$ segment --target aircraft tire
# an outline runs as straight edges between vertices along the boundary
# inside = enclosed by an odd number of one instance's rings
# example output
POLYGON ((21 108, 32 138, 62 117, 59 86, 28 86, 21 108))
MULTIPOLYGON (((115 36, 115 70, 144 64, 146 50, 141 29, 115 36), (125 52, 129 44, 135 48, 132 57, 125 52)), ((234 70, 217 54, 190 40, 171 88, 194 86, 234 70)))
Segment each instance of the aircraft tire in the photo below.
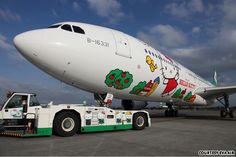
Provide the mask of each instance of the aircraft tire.
POLYGON ((174 117, 178 117, 178 110, 174 110, 174 117))
POLYGON ((143 113, 136 113, 135 115, 134 113, 133 120, 133 129, 136 130, 142 130, 146 127, 147 123, 147 118, 145 114, 143 113))
POLYGON ((63 113, 59 113, 55 118, 53 124, 53 129, 55 134, 59 136, 66 137, 75 135, 78 132, 80 124, 78 123, 80 123, 78 118, 74 113, 70 112, 61 112, 63 113))
POLYGON ((227 114, 226 110, 222 109, 220 113, 221 117, 224 118, 228 115, 227 114))
POLYGON ((178 110, 174 110, 170 109, 172 110, 165 110, 165 114, 164 112, 165 117, 178 117, 178 110))
POLYGON ((234 111, 231 109, 229 112, 229 114, 230 118, 234 118, 234 111))
POLYGON ((166 109, 164 113, 165 117, 168 117, 169 115, 168 109, 167 111, 166 109))
POLYGON ((0 125, 0 133, 4 132, 5 130, 4 126, 2 125, 0 125))

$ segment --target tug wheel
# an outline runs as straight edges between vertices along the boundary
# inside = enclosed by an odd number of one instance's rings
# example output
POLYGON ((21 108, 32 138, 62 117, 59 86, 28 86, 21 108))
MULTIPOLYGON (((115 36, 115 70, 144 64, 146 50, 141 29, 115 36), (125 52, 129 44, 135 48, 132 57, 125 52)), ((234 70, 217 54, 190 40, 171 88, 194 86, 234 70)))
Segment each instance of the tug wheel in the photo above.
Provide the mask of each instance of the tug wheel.
POLYGON ((78 118, 74 113, 70 112, 62 112, 57 115, 54 120, 53 127, 54 133, 59 136, 66 137, 75 135, 78 131, 80 124, 78 123, 80 123, 78 118))
POLYGON ((147 118, 145 114, 143 113, 136 113, 133 117, 133 129, 136 130, 142 130, 146 127, 147 123, 147 118))

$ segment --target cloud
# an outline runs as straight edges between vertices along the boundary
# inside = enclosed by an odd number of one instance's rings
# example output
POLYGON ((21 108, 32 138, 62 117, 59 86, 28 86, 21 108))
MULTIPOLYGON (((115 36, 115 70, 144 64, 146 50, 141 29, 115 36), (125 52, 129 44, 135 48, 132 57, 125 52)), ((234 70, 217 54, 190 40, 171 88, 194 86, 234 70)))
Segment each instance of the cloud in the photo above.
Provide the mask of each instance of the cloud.
POLYGON ((120 3, 116 0, 98 0, 100 1, 94 0, 87 0, 88 4, 89 4, 89 8, 95 12, 96 12, 97 15, 103 18, 105 18, 109 20, 109 22, 113 23, 116 22, 121 19, 124 15, 124 14, 121 8, 121 3, 120 3))
POLYGON ((78 2, 74 1, 72 4, 73 9, 77 11, 81 10, 80 9, 80 7, 78 3, 78 2))
POLYGON ((7 50, 11 50, 15 48, 10 44, 8 43, 6 37, 1 34, 0 35, 0 48, 7 50))
POLYGON ((15 60, 16 61, 25 61, 25 60, 20 54, 16 52, 16 50, 13 45, 7 42, 7 39, 4 35, 0 34, 0 49, 4 51, 6 54, 7 52, 8 57, 15 60))
POLYGON ((196 13, 206 12, 200 17, 196 17, 195 22, 196 20, 200 23, 201 27, 197 26, 192 26, 192 23, 184 27, 186 30, 185 32, 172 26, 159 24, 150 28, 148 31, 140 31, 137 33, 137 37, 149 43, 159 50, 162 50, 184 66, 195 72, 201 76, 210 80, 212 80, 213 73, 216 69, 220 78, 219 84, 223 85, 236 84, 236 76, 235 72, 236 62, 236 23, 234 19, 236 19, 236 12, 234 8, 236 8, 236 1, 226 0, 220 3, 214 4, 209 4, 208 6, 204 6, 198 2, 194 1, 185 1, 179 4, 173 3, 166 5, 177 9, 179 13, 174 14, 174 12, 170 13, 174 17, 183 17, 187 18, 196 13), (193 10, 191 10, 186 6, 191 6, 189 5, 195 6, 193 10), (209 10, 204 12, 204 8, 212 8, 209 10), (209 23, 205 21, 209 19, 209 23))
POLYGON ((143 40, 156 47, 161 47, 165 49, 168 48, 172 48, 181 46, 186 44, 187 42, 187 38, 185 34, 180 30, 169 25, 164 25, 160 24, 152 27, 146 32, 138 32, 137 37, 143 40))
POLYGON ((59 18, 59 16, 57 12, 54 8, 51 8, 52 15, 57 18, 59 18))
MULTIPOLYGON (((230 72, 234 73, 235 72, 236 62, 236 29, 230 29, 226 30, 222 28, 221 28, 220 32, 216 35, 211 38, 205 43, 201 45, 192 47, 184 47, 170 50, 170 55, 185 66, 188 67, 195 72, 206 78, 207 78, 211 77, 214 70, 216 70, 223 75, 230 72)), ((236 78, 236 75, 232 77, 236 78)))
POLYGON ((191 0, 191 2, 190 0, 188 4, 187 2, 188 9, 191 9, 193 13, 198 12, 203 12, 204 8, 202 0, 191 0))
POLYGON ((68 3, 69 0, 55 0, 58 2, 62 4, 64 4, 68 3))
POLYGON ((206 78, 208 78, 212 76, 215 69, 216 71, 220 73, 230 72, 230 71, 235 69, 236 65, 236 54, 228 52, 229 50, 220 46, 214 45, 210 46, 212 47, 203 46, 205 47, 186 48, 178 49, 173 49, 170 53, 170 55, 185 66, 189 68, 193 71, 202 76, 206 78))
MULTIPOLYGON (((56 0, 56 2, 60 4, 62 7, 63 9, 66 4, 67 6, 72 8, 73 10, 78 12, 79 10, 80 12, 81 7, 79 3, 79 0, 56 0)), ((52 12, 55 17, 59 17, 57 11, 56 13, 55 9, 52 9, 52 12)), ((63 12, 66 10, 61 9, 62 12, 63 10, 63 12)))
POLYGON ((232 21, 231 20, 235 21, 236 17, 236 11, 235 7, 236 5, 236 1, 234 0, 224 0, 222 5, 220 7, 224 14, 224 18, 228 21, 232 21))
MULTIPOLYGON (((1 83, 0 90, 0 94, 3 99, 0 99, 0 106, 5 101, 4 97, 8 91, 15 92, 35 93, 36 94, 38 99, 41 104, 47 104, 53 100, 53 104, 80 104, 84 102, 85 100, 88 105, 99 105, 98 103, 94 101, 94 98, 93 93, 87 92, 62 83, 55 83, 56 81, 55 79, 54 85, 48 84, 46 79, 45 82, 37 82, 32 83, 28 82, 19 82, 19 81, 6 78, 0 76, 0 85, 1 83)), ((120 100, 114 98, 112 106, 117 107, 117 106, 121 106, 120 104, 120 100)))
POLYGON ((92 94, 72 87, 64 84, 50 85, 44 85, 46 84, 42 82, 40 83, 36 83, 20 82, 16 80, 12 80, 7 78, 4 78, 0 77, 0 85, 1 83, 0 92, 0 96, 4 96, 6 92, 10 91, 15 92, 19 92, 36 93, 38 96, 40 102, 43 103, 49 103, 50 101, 54 101, 54 103, 82 103, 85 99, 89 104, 93 103, 93 96, 92 94))
POLYGON ((201 28, 196 26, 192 28, 192 33, 197 33, 201 32, 201 28))
MULTIPOLYGON (((213 71, 216 70, 223 75, 226 73, 235 72, 236 62, 236 29, 224 29, 224 27, 221 27, 218 33, 207 41, 207 42, 199 46, 189 47, 185 47, 177 49, 173 49, 170 51, 170 55, 185 66, 188 67, 195 72, 206 78, 211 77, 213 71)), ((235 74, 233 77, 236 78, 235 74)))
POLYGON ((166 12, 176 17, 182 18, 186 18, 196 13, 200 13, 204 11, 204 7, 202 1, 203 0, 191 0, 187 1, 183 1, 182 3, 174 3, 176 2, 168 4, 165 7, 166 12))
POLYGON ((4 9, 0 8, 0 19, 4 20, 5 21, 21 21, 21 16, 19 14, 15 13, 8 9, 4 9))

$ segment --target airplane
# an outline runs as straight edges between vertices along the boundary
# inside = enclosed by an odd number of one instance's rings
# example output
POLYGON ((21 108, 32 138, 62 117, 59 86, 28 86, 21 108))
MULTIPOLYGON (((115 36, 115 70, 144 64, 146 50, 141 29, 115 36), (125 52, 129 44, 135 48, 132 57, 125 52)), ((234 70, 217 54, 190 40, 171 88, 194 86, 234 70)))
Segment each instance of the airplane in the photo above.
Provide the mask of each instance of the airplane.
POLYGON ((104 100, 107 93, 113 94, 115 98, 121 99, 121 103, 124 109, 130 110, 139 108, 143 108, 147 105, 147 101, 160 102, 165 102, 168 107, 165 111, 165 116, 177 116, 178 112, 172 105, 196 105, 205 106, 212 105, 218 101, 225 106, 221 111, 221 117, 229 116, 233 118, 233 111, 230 107, 229 100, 229 96, 236 92, 236 86, 217 87, 216 72, 214 76, 214 83, 205 80, 201 77, 183 66, 175 60, 138 39, 117 30, 89 24, 74 22, 62 22, 51 25, 47 28, 40 29, 24 32, 14 37, 14 45, 19 52, 30 62, 42 70, 55 78, 72 86, 94 93, 96 99, 104 100))

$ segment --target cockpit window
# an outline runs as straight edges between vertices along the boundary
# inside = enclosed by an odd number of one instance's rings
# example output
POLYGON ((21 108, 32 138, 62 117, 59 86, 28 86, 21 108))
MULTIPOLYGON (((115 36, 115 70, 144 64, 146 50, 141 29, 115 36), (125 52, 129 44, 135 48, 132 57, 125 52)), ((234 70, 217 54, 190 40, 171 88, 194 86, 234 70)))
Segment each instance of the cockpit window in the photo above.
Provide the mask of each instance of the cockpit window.
POLYGON ((84 30, 77 26, 72 26, 74 31, 74 32, 82 34, 85 34, 84 30))
POLYGON ((63 30, 64 30, 72 32, 72 29, 70 25, 66 24, 61 27, 63 30))
POLYGON ((57 25, 52 25, 47 28, 59 28, 57 27, 61 26, 61 24, 57 25))

